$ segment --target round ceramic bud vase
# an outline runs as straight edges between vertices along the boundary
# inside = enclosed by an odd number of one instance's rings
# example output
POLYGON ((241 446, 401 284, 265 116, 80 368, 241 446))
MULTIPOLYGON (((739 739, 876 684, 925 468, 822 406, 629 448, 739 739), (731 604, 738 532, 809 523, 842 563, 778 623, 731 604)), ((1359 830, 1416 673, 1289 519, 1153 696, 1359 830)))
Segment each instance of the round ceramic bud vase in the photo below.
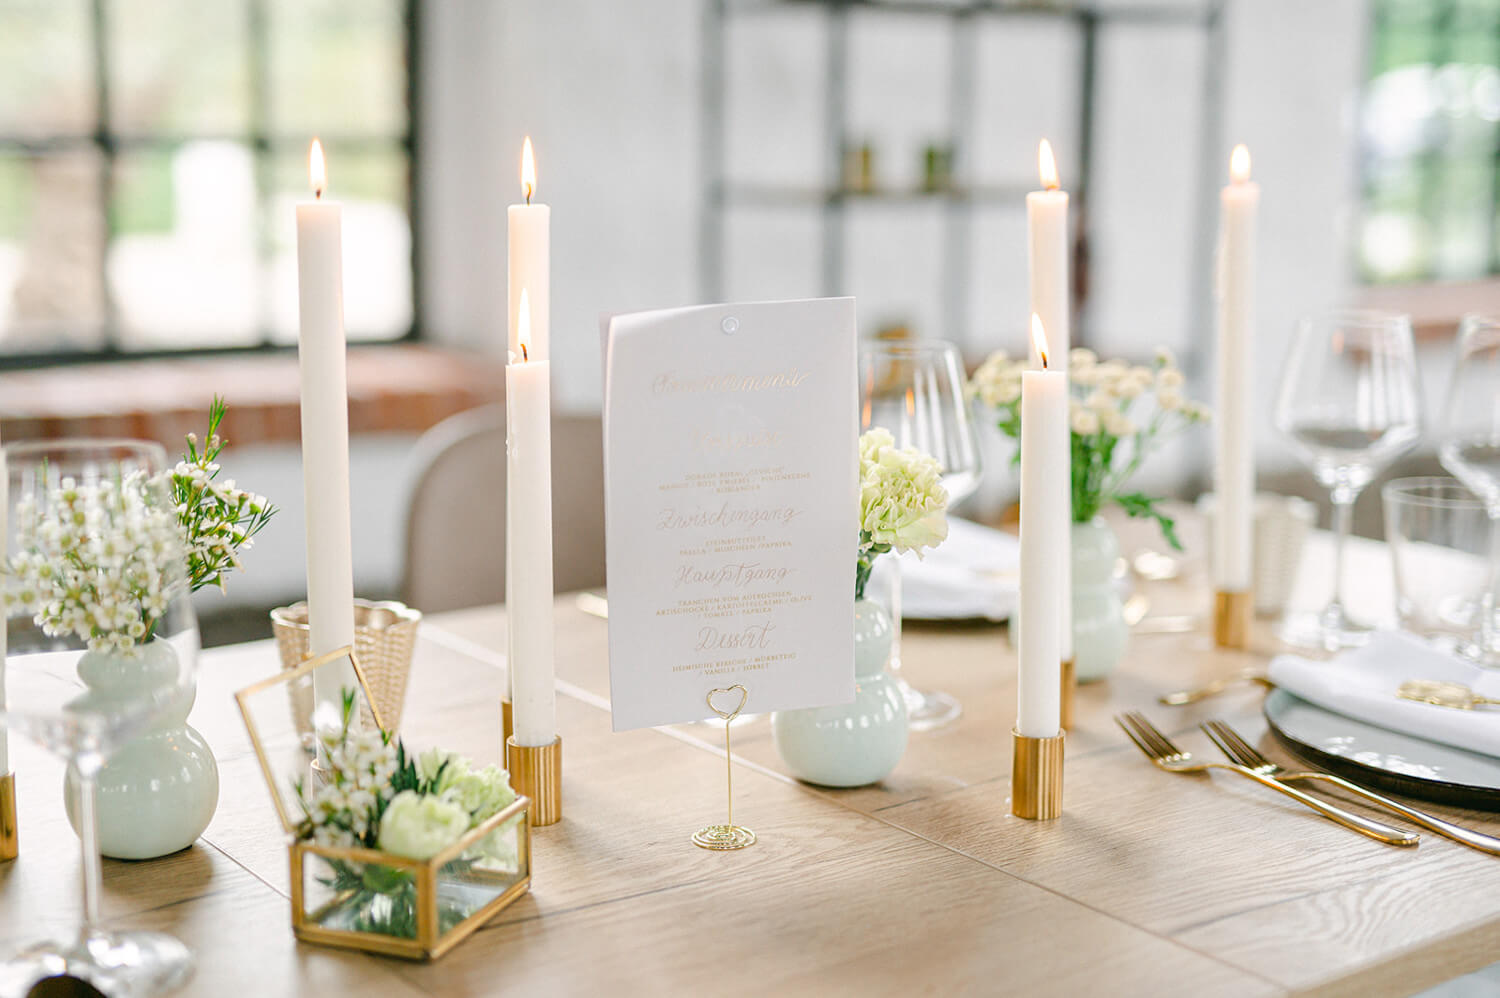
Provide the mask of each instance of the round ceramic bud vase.
POLYGON ((773 737, 779 753, 794 777, 807 782, 832 787, 855 787, 877 782, 889 774, 900 761, 908 740, 908 719, 904 699, 893 676, 885 671, 892 647, 894 624, 888 611, 877 602, 861 599, 855 603, 854 626, 856 693, 852 704, 772 713, 773 737))
POLYGON ((1073 605, 1073 629, 1075 673, 1080 683, 1102 679, 1112 671, 1123 656, 1129 635, 1123 612, 1123 601, 1113 578, 1119 555, 1119 546, 1112 528, 1099 516, 1086 523, 1075 523, 1071 526, 1073 605))
MULTIPOLYGON (((219 791, 218 768, 212 752, 202 736, 185 722, 195 699, 188 691, 147 731, 116 751, 97 775, 97 794, 100 851, 109 858, 136 860, 151 859, 179 851, 191 845, 207 827, 216 809, 219 791)), ((112 700, 123 705, 139 701, 153 690, 176 681, 178 663, 176 651, 166 641, 154 640, 132 653, 88 651, 78 660, 78 675, 89 689, 85 695, 94 709, 108 710, 112 700)), ((65 800, 70 821, 77 829, 75 786, 70 778, 65 787, 65 800)))

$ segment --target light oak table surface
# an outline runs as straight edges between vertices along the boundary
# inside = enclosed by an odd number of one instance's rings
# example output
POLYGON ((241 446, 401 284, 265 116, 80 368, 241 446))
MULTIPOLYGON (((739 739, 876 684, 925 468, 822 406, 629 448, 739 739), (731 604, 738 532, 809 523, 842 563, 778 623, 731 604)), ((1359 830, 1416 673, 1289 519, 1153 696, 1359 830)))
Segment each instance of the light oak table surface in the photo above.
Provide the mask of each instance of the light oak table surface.
MULTIPOLYGON (((1214 753, 1196 723, 1224 717, 1282 762, 1292 761, 1266 738, 1258 688, 1244 687, 1187 709, 1156 707, 1154 696, 1264 662, 1276 644, 1262 626, 1253 653, 1213 650, 1203 626, 1187 634, 1135 635, 1122 666, 1108 681, 1082 687, 1067 753, 1064 817, 1031 823, 1008 815, 1010 731, 1014 716, 1015 659, 1001 625, 907 625, 906 672, 917 685, 945 689, 963 702, 962 718, 942 731, 913 734, 904 761, 884 784, 845 792, 806 786, 785 775, 764 716, 734 727, 735 816, 761 837, 752 849, 719 855, 693 847, 689 834, 724 817, 723 728, 697 724, 616 734, 609 730, 606 625, 564 596, 557 601, 558 718, 564 739, 564 821, 535 831, 532 891, 437 963, 419 964, 296 943, 290 930, 286 847, 230 694, 280 667, 270 640, 204 652, 194 721, 215 748, 221 767, 221 801, 214 821, 197 846, 155 862, 105 862, 105 914, 114 926, 171 931, 195 947, 201 964, 185 994, 334 995, 913 993, 1163 995, 1406 994, 1500 960, 1500 862, 1427 833, 1418 849, 1399 850, 1362 838, 1232 774, 1185 778, 1156 771, 1111 722, 1116 710, 1141 708, 1193 752, 1214 753)), ((498 701, 504 686, 504 611, 484 607, 424 620, 401 734, 414 748, 440 744, 487 762, 500 758, 498 701)), ((22 858, 0 868, 0 950, 69 931, 78 918, 76 842, 61 808, 61 765, 40 750, 12 738, 21 809, 22 858)), ((1145 583, 1155 613, 1203 613, 1209 598, 1190 560, 1187 582, 1145 583)), ((1378 544, 1350 552, 1354 575, 1389 574, 1378 544)), ((1430 806, 1430 810, 1499 834, 1500 816, 1430 806)), ((1126 528, 1127 550, 1151 536, 1126 528)))

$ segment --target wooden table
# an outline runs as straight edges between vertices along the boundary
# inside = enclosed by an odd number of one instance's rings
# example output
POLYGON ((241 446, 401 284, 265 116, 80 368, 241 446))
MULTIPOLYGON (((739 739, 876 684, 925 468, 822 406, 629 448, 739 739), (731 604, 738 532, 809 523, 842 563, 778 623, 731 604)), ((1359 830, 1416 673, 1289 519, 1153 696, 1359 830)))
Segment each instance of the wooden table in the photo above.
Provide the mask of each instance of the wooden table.
MULTIPOLYGON (((171 931, 196 948, 201 962, 189 994, 525 994, 976 993, 1136 995, 1403 994, 1476 969, 1500 957, 1500 862, 1428 834, 1416 850, 1391 849, 1355 835, 1243 780, 1172 776, 1153 769, 1110 721, 1116 709, 1142 707, 1193 751, 1213 751, 1194 725, 1216 715, 1261 739, 1260 694, 1249 687, 1176 712, 1153 704, 1154 695, 1264 661, 1264 654, 1212 651, 1205 633, 1135 636, 1123 667, 1107 682, 1083 687, 1068 747, 1065 817, 1041 824, 1009 817, 1007 799, 1015 663, 1000 626, 908 627, 907 668, 914 682, 955 693, 965 712, 952 728, 913 736, 905 760, 883 785, 844 792, 807 787, 784 775, 764 717, 735 728, 736 816, 760 834, 758 846, 718 855, 691 846, 690 832, 723 816, 722 730, 698 724, 612 735, 607 710, 606 625, 561 597, 558 606, 559 721, 565 736, 565 820, 536 832, 533 891, 441 961, 427 966, 297 944, 289 927, 286 849, 229 693, 278 668, 270 641, 206 652, 195 719, 219 754, 223 789, 216 819, 196 847, 156 862, 105 862, 105 912, 117 925, 171 931)), ((503 686, 503 612, 489 607, 425 621, 402 734, 415 746, 439 744, 491 761, 499 754, 498 700, 503 686)), ((76 844, 61 810, 60 766, 39 750, 15 743, 21 803, 22 858, 0 869, 0 948, 69 931, 78 918, 76 844)), ((1151 583, 1153 614, 1202 611, 1207 597, 1200 583, 1151 583)), ((1497 816, 1432 808, 1497 833, 1497 816)), ((1362 578, 1377 570, 1375 548, 1350 556, 1362 578)))

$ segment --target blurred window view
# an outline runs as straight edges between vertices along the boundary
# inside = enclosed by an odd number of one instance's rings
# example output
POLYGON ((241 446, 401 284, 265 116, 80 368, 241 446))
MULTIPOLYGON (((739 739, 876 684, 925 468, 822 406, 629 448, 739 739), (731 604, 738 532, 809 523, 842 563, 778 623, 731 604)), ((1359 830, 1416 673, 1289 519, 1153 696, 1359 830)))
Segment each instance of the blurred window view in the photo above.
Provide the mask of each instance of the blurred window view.
POLYGON ((1500 0, 1375 0, 1369 60, 1370 70, 1361 118, 1362 175, 1364 210, 1356 251, 1362 279, 1381 284, 1436 280, 1470 280, 1500 273, 1500 50, 1500 0))
POLYGON ((328 152, 329 196, 344 203, 345 309, 350 339, 387 340, 406 336, 414 326, 410 199, 413 143, 408 96, 411 0, 0 0, 0 354, 7 357, 226 348, 295 342, 297 321, 294 203, 308 197, 307 145, 318 134, 328 152))

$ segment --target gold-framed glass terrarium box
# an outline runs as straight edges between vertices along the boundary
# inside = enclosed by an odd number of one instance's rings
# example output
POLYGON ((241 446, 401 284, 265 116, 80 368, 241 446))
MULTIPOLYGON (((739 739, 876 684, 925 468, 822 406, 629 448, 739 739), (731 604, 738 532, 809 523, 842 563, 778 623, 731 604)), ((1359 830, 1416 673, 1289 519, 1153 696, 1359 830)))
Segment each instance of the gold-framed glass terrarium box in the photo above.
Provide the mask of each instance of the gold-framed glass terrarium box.
POLYGON ((298 940, 419 960, 439 958, 530 888, 530 800, 522 795, 466 830, 462 835, 423 858, 313 836, 305 804, 329 781, 327 762, 308 750, 288 704, 294 684, 309 682, 316 673, 321 687, 343 690, 344 704, 319 703, 312 718, 321 743, 348 723, 384 728, 354 651, 348 647, 314 658, 236 693, 238 705, 289 844, 292 928, 298 940))

